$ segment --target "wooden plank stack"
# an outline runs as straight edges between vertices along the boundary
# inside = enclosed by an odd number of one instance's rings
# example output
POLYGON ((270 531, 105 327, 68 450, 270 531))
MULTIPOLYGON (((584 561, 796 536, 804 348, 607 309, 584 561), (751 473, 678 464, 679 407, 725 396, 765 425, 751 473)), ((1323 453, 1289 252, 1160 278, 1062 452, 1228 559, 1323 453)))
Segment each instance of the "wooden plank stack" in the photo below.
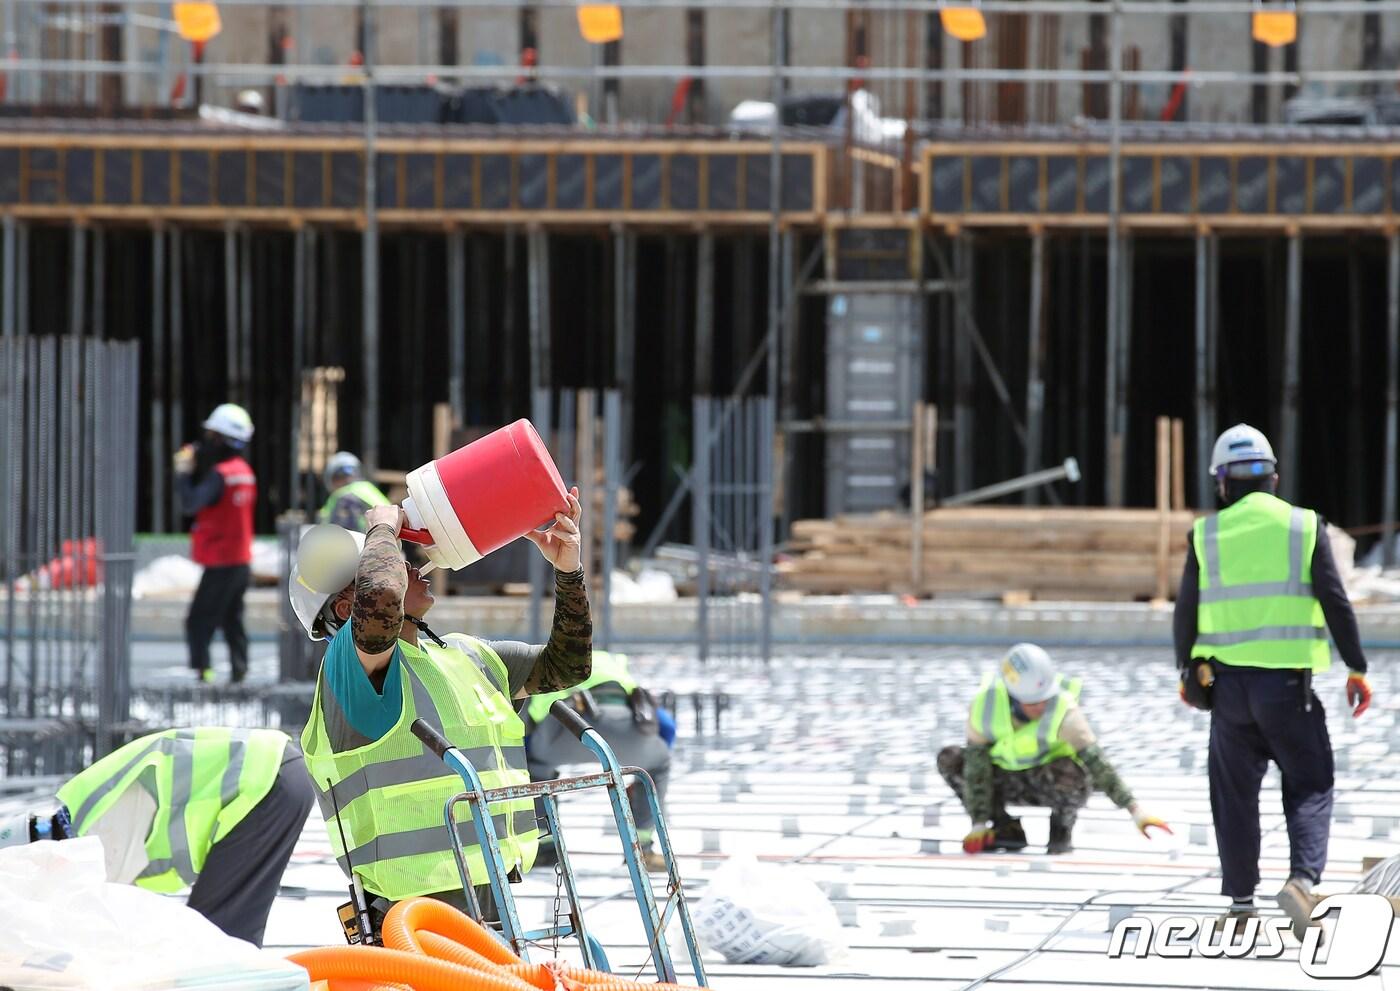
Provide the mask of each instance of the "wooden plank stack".
POLYGON ((907 514, 887 513, 795 522, 787 549, 794 557, 778 565, 783 586, 815 593, 907 592, 918 595, 1017 596, 1062 600, 1133 600, 1160 597, 1163 565, 1172 578, 1166 593, 1173 594, 1194 512, 1071 508, 970 507, 932 510, 923 516, 921 568, 912 568, 913 521, 907 514))

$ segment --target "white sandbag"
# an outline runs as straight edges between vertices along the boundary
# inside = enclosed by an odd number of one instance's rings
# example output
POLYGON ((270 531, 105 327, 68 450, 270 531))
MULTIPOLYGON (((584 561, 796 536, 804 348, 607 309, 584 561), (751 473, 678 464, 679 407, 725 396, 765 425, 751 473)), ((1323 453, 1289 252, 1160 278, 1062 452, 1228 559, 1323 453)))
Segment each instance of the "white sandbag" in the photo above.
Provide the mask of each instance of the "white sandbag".
POLYGON ((791 966, 817 966, 831 962, 847 950, 840 919, 824 892, 797 867, 759 861, 748 855, 733 858, 716 872, 692 913, 695 928, 702 947, 721 953, 728 963, 791 966))
POLYGON ((306 991, 310 985, 307 971, 275 954, 228 936, 178 898, 167 897, 137 887, 106 883, 102 845, 94 836, 59 842, 40 842, 0 850, 0 986, 21 991, 83 990, 88 991, 151 991, 176 987, 193 991, 306 991))

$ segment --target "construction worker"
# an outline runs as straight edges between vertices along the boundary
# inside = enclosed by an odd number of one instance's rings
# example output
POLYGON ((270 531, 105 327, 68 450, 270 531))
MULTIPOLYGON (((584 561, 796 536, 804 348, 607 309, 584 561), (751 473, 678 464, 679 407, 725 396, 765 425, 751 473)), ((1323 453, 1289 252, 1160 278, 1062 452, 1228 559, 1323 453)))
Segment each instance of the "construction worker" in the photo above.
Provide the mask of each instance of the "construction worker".
POLYGON ((372 507, 390 505, 389 500, 374 484, 364 478, 361 461, 351 452, 342 451, 334 453, 326 464, 324 479, 329 495, 327 500, 318 513, 318 521, 325 523, 332 523, 350 530, 365 532, 367 528, 365 514, 372 507))
POLYGON ((1222 870, 1222 892, 1233 900, 1227 916, 1252 917, 1260 848, 1259 792, 1269 760, 1279 766, 1290 847, 1290 876, 1277 897, 1299 931, 1308 925, 1309 895, 1325 867, 1333 797, 1333 758, 1323 707, 1311 687, 1312 676, 1330 668, 1329 630, 1349 670, 1345 695, 1357 718, 1368 708, 1372 696, 1355 616, 1340 578, 1321 516, 1276 498, 1277 462, 1268 439, 1259 430, 1241 423, 1219 435, 1210 466, 1224 509, 1196 521, 1191 535, 1174 616, 1174 641, 1183 701, 1212 710, 1208 768, 1211 805, 1222 870))
POLYGON ((157 892, 172 893, 191 888, 187 904, 228 934, 261 946, 270 909, 279 891, 281 879, 311 809, 312 791, 300 750, 284 733, 272 730, 197 728, 158 732, 130 742, 71 778, 57 791, 58 812, 36 816, 24 813, 0 824, 0 847, 40 840, 95 836, 102 842, 108 881, 134 884, 157 892))
MULTIPOLYGON (((458 633, 439 639, 422 620, 435 601, 428 582, 404 558, 397 538, 406 519, 398 506, 370 508, 365 536, 326 523, 311 528, 303 538, 288 585, 293 608, 312 640, 329 639, 301 746, 341 869, 358 876, 381 912, 400 899, 429 894, 465 909, 466 904, 443 813, 445 801, 462 790, 462 780, 419 742, 409 729, 416 717, 427 721, 467 754, 488 788, 528 783, 523 727, 511 699, 565 690, 587 679, 591 668, 591 622, 580 557, 579 506, 576 488, 569 495, 569 514, 559 513, 551 530, 525 534, 555 568, 555 614, 547 645, 481 640, 458 633)), ((492 805, 501 855, 507 868, 527 872, 534 862, 538 838, 533 802, 529 798, 492 805)), ((459 826, 469 873, 484 911, 490 912, 484 860, 469 818, 459 826)))
MULTIPOLYGON (((658 708, 653 698, 631 675, 625 654, 593 651, 591 674, 586 680, 564 691, 533 696, 526 707, 526 750, 531 781, 555 780, 560 764, 596 763, 596 759, 563 725, 549 715, 550 706, 558 699, 568 699, 613 749, 620 765, 645 769, 655 782, 659 802, 664 803, 671 765, 671 749, 662 729, 668 715, 658 708)), ((654 847, 655 819, 642 787, 634 782, 628 789, 629 802, 641 845, 644 865, 648 871, 665 872, 665 859, 654 847)), ((554 854, 552 837, 541 837, 540 863, 553 862, 554 854)))
POLYGON ((1128 811, 1144 837, 1152 827, 1170 833, 1169 825, 1142 809, 1103 753, 1078 703, 1081 680, 1063 678, 1044 649, 1026 642, 1011 647, 997 671, 986 674, 970 706, 966 747, 947 746, 937 755, 939 773, 961 799, 974 825, 963 841, 964 852, 1021 851, 1028 845, 1020 820, 1007 815, 1006 805, 1046 806, 1051 810, 1047 854, 1060 854, 1072 851, 1072 832, 1078 813, 1095 789, 1105 792, 1115 805, 1128 811))
POLYGON ((254 433, 252 419, 244 408, 227 402, 216 407, 202 425, 206 433, 201 443, 183 446, 174 457, 176 491, 185 515, 195 516, 191 537, 191 557, 204 569, 185 622, 190 664, 201 681, 213 682, 209 648, 216 629, 222 630, 230 655, 232 684, 244 681, 248 671, 248 641, 243 621, 243 598, 249 584, 254 532, 253 514, 257 493, 255 473, 242 455, 254 433))

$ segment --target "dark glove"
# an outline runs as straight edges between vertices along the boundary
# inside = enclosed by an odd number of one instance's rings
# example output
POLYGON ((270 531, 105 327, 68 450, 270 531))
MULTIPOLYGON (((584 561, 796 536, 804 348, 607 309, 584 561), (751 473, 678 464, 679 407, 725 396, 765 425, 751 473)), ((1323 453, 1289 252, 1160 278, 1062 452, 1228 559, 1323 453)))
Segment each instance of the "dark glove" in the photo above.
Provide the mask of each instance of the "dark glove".
POLYGON ((1187 666, 1180 669, 1179 696, 1184 703, 1194 708, 1209 711, 1212 707, 1212 690, 1214 675, 1212 663, 1209 659, 1195 658, 1187 666))

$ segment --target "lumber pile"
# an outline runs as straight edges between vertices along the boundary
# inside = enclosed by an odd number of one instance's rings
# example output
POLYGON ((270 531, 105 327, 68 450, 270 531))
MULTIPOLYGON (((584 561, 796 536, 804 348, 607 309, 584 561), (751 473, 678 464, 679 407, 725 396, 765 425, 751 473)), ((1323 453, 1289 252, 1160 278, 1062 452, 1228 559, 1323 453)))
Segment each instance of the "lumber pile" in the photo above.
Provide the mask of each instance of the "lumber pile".
POLYGON ((1065 600, 1132 600, 1173 597, 1187 538, 1195 514, 1188 510, 986 507, 936 509, 922 514, 922 555, 915 559, 914 519, 908 514, 888 513, 797 521, 787 548, 793 558, 778 565, 782 583, 789 588, 821 594, 892 592, 939 596, 984 596, 1065 600))

